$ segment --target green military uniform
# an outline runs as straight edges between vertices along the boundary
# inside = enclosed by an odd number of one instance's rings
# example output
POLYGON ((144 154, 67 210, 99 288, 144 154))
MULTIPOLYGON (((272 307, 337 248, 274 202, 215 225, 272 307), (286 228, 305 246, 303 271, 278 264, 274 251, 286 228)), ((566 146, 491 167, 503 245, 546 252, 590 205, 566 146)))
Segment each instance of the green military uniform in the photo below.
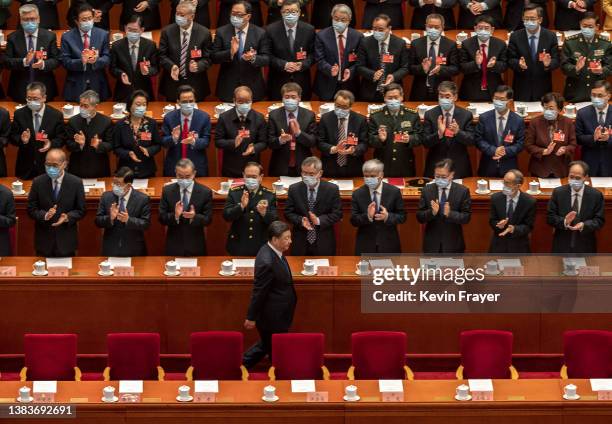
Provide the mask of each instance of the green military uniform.
POLYGON ((374 156, 384 163, 384 174, 388 177, 410 177, 415 176, 416 172, 413 148, 421 144, 423 137, 423 129, 419 115, 415 110, 407 108, 402 105, 395 116, 390 112, 386 106, 379 111, 372 113, 369 120, 369 145, 375 149, 374 156), (381 142, 378 136, 378 130, 381 125, 387 126, 387 138, 385 142, 381 142), (404 133, 409 134, 409 143, 394 142, 395 135, 404 133))
MULTIPOLYGON (((590 101, 592 84, 598 80, 605 80, 612 72, 612 43, 596 34, 592 42, 588 43, 582 34, 577 34, 566 39, 563 46, 561 68, 566 77, 564 93, 565 100, 571 102, 577 102, 590 101), (602 66, 602 74, 597 74, 588 69, 591 61, 600 61, 602 66), (576 72, 576 63, 581 56, 586 57, 586 62, 584 67, 578 72, 576 72)), ((537 85, 537 80, 532 82, 537 85)))
POLYGON ((245 186, 241 185, 233 188, 229 191, 223 212, 224 219, 232 223, 228 236, 226 246, 226 250, 230 255, 243 256, 256 256, 262 245, 267 242, 267 230, 270 223, 278 219, 276 208, 276 197, 273 191, 265 187, 261 186, 255 191, 251 192, 249 202, 246 208, 243 210, 240 203, 245 186), (257 205, 261 200, 266 200, 268 204, 266 213, 263 217, 257 209, 257 205))

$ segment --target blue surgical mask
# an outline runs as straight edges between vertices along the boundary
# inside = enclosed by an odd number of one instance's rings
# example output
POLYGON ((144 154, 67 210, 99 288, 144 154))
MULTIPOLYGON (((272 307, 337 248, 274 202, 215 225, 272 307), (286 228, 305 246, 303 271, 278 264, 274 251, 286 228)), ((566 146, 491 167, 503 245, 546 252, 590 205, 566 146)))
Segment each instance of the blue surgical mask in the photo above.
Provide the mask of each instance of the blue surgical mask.
POLYGON ((188 25, 188 19, 182 16, 175 15, 175 23, 180 27, 184 27, 188 25))
POLYGON ((127 33, 126 31, 126 36, 129 42, 131 43, 135 43, 139 41, 140 37, 140 33, 138 32, 132 32, 128 31, 127 33))
POLYGON ((544 109, 543 115, 545 119, 551 121, 556 120, 558 113, 556 110, 546 109, 545 111, 544 109))
POLYGON ((282 16, 284 21, 287 25, 292 27, 294 25, 298 22, 299 18, 299 13, 287 13, 282 16))
POLYGON ((27 104, 28 108, 33 111, 35 112, 39 111, 42 107, 42 102, 38 101, 28 101, 27 104))
POLYGON ((335 113, 338 119, 344 119, 348 118, 350 111, 347 109, 343 109, 335 107, 334 109, 334 113, 335 113))
POLYGON ((570 187, 576 191, 577 191, 581 190, 584 185, 584 181, 582 180, 573 179, 569 179, 569 183, 570 187))
POLYGON ((79 113, 82 118, 87 119, 91 118, 92 113, 91 112, 90 110, 83 109, 81 108, 79 113))
POLYGON ((476 33, 477 37, 480 42, 487 42, 491 37, 491 32, 488 30, 477 30, 476 33))
POLYGON ((397 99, 388 99, 390 100, 385 100, 385 103, 387 107, 391 112, 395 112, 399 110, 400 108, 402 103, 401 100, 397 99))
POLYGON ((532 33, 538 30, 539 24, 537 21, 523 21, 523 23, 526 29, 532 33))
POLYGON ((512 194, 513 190, 512 187, 509 187, 504 185, 502 191, 503 194, 508 197, 511 197, 513 193, 512 194))
POLYGON ((33 34, 37 30, 39 25, 38 22, 35 22, 30 21, 26 22, 21 22, 21 25, 24 31, 29 34, 33 34))
POLYGON ((426 32, 427 36, 431 41, 435 41, 440 37, 441 33, 441 31, 437 29, 433 28, 426 28, 426 32))
POLYGON ((288 99, 283 99, 283 103, 285 110, 289 112, 293 112, 298 109, 299 101, 296 99, 286 98, 288 99))
POLYGON ((605 99, 597 97, 591 97, 591 101, 594 106, 598 109, 602 109, 607 103, 605 99))
POLYGON ((45 170, 47 175, 53 180, 55 180, 60 177, 61 172, 59 167, 45 165, 45 170))
POLYGON ((581 32, 584 38, 589 39, 589 40, 593 38, 595 34, 595 30, 594 28, 586 27, 581 27, 581 32))
POLYGON ((332 25, 334 30, 338 33, 343 33, 346 29, 348 25, 347 23, 340 21, 333 20, 332 25))
POLYGON ((451 110, 454 104, 454 101, 451 99, 443 98, 439 98, 439 106, 440 106, 442 110, 447 111, 451 110))
POLYGON ((386 38, 387 34, 385 31, 373 31, 373 38, 380 42, 381 41, 382 41, 386 38))
POLYGON ((243 26, 244 22, 244 19, 245 18, 232 15, 230 17, 230 24, 236 28, 240 28, 243 26))
POLYGON ((499 113, 505 112, 507 109, 508 100, 493 100, 493 104, 496 111, 499 113))
POLYGON ((250 103, 242 103, 236 104, 236 109, 239 114, 242 115, 246 116, 250 111, 251 109, 252 103, 248 102, 250 103))
POLYGON ((319 180, 317 177, 313 176, 302 176, 302 180, 307 187, 312 188, 313 188, 318 184, 319 180))
POLYGON ((134 117, 140 118, 144 117, 144 116, 146 112, 146 106, 134 106, 132 109, 132 113, 134 117))
POLYGON ((114 184, 112 186, 112 191, 115 196, 119 197, 123 197, 124 195, 124 187, 114 184))
POLYGON ((441 189, 445 189, 449 184, 449 180, 445 178, 442 178, 438 177, 434 180, 436 185, 441 189))
POLYGON ((364 177, 364 181, 366 186, 370 188, 371 190, 375 190, 378 187, 379 183, 379 178, 377 177, 364 177))
POLYGON ((184 115, 190 115, 192 114, 194 109, 195 109, 195 103, 181 103, 180 105, 181 113, 184 115))
POLYGON ((246 188, 250 191, 255 191, 259 187, 259 183, 258 179, 254 178, 245 178, 244 180, 246 188))
POLYGON ((188 189, 193 183, 193 180, 189 178, 185 178, 187 179, 177 179, 177 183, 180 188, 184 190, 184 189, 188 189))
POLYGON ((90 20, 86 21, 80 21, 79 23, 79 27, 81 31, 86 33, 90 31, 93 28, 94 24, 93 20, 90 20))

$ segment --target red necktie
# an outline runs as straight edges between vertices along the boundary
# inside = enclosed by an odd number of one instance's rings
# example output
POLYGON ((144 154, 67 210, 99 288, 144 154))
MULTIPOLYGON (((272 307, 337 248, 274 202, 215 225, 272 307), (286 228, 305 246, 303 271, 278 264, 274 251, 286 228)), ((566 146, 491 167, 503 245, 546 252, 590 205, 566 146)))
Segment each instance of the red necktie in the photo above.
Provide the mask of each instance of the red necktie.
POLYGON ((89 34, 85 33, 83 35, 83 46, 85 50, 89 49, 89 42, 88 35, 89 34))
POLYGON ((484 44, 481 44, 482 54, 482 60, 481 69, 482 73, 481 84, 481 89, 485 90, 486 88, 487 90, 487 63, 486 44, 482 43, 484 44))
POLYGON ((345 51, 345 47, 342 34, 339 34, 338 37, 339 58, 339 63, 338 61, 339 69, 339 79, 341 79, 341 75, 343 68, 343 62, 345 51))
MULTIPOLYGON (((295 167, 296 165, 295 150, 295 137, 293 133, 292 125, 288 125, 288 131, 290 135, 291 133, 292 138, 290 142, 290 150, 289 167, 295 167)), ((289 120, 291 120, 295 119, 295 115, 291 111, 288 115, 289 120)))
MULTIPOLYGON (((189 137, 189 123, 188 118, 184 118, 184 122, 181 135, 181 141, 189 137)), ((181 147, 181 156, 183 159, 187 157, 187 144, 183 143, 181 147)))

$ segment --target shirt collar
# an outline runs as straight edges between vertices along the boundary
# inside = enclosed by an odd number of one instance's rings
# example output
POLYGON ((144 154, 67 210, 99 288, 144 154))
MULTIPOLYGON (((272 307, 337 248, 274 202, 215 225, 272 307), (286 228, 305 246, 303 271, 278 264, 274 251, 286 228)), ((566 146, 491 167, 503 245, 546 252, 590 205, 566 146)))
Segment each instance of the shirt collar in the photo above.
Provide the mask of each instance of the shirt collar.
POLYGON ((183 28, 179 27, 181 34, 181 35, 185 32, 189 33, 188 34, 188 35, 192 35, 191 34, 193 27, 193 21, 188 28, 183 28))
POLYGON ((338 33, 334 30, 336 40, 337 39, 339 35, 342 35, 344 40, 346 41, 347 39, 348 29, 348 25, 347 27, 342 33, 338 33))
POLYGON ((91 34, 92 30, 88 31, 89 32, 84 32, 79 29, 79 32, 82 39, 83 39, 85 34, 87 34, 87 35, 90 41, 91 39, 91 34))
POLYGON ((54 180, 52 180, 52 183, 56 183, 60 185, 62 184, 64 176, 65 176, 66 170, 64 170, 61 175, 61 176, 54 180))
POLYGON ((268 242, 268 246, 277 254, 280 259, 282 259, 283 255, 281 251, 277 250, 270 242, 268 242))
POLYGON ((283 24, 285 29, 286 34, 287 33, 289 29, 293 30, 294 38, 296 33, 299 20, 293 27, 289 27, 283 20, 283 24))
POLYGON ((47 104, 43 103, 40 110, 37 112, 32 111, 32 117, 34 117, 36 113, 37 114, 42 118, 43 115, 45 110, 46 105, 47 104))
POLYGON ((542 28, 541 25, 540 25, 535 33, 530 33, 530 32, 526 30, 528 40, 531 36, 535 36, 537 40, 538 39, 539 39, 542 28))
POLYGON ((247 34, 250 23, 247 23, 245 27, 241 29, 235 28, 235 34, 237 35, 239 31, 244 31, 242 32, 246 35, 247 34))
POLYGON ((578 194, 578 197, 582 199, 584 193, 585 187, 584 183, 582 187, 579 191, 576 191, 570 186, 571 197, 573 198, 576 195, 574 194, 578 194))
POLYGON ((520 196, 520 190, 518 190, 516 194, 513 197, 509 198, 507 198, 515 203, 517 203, 520 196))
POLYGON ((125 193, 123 197, 125 205, 127 206, 127 204, 132 193, 133 188, 131 186, 130 188, 126 194, 125 193))
POLYGON ((499 118, 502 117, 507 121, 509 117, 509 112, 510 112, 509 108, 507 108, 505 114, 500 114, 496 109, 495 111, 496 121, 499 121, 499 118))

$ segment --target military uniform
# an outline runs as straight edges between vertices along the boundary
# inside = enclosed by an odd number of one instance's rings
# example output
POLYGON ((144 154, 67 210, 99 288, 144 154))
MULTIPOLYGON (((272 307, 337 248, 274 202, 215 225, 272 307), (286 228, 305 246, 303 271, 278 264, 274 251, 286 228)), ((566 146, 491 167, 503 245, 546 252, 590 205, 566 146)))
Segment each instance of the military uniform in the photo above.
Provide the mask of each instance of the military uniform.
POLYGON ((420 118, 416 111, 402 106, 394 117, 385 106, 382 110, 372 113, 369 120, 369 143, 371 147, 375 148, 374 156, 385 164, 384 173, 386 177, 410 177, 415 176, 416 172, 413 148, 422 143, 423 131, 420 118), (381 125, 387 126, 387 138, 385 142, 381 142, 378 137, 378 130, 381 125), (399 137, 405 133, 409 134, 409 143, 398 142, 394 142, 395 136, 399 137))
POLYGON ((566 77, 564 96, 567 101, 574 102, 590 101, 591 93, 591 88, 594 82, 600 80, 605 80, 612 72, 612 44, 608 41, 596 34, 593 41, 589 44, 581 34, 577 34, 566 39, 563 46, 561 68, 566 77), (589 68, 590 61, 600 61, 602 66, 602 74, 594 74, 589 68), (584 67, 578 72, 576 72, 576 66, 577 60, 582 56, 586 57, 586 62, 584 67))
POLYGON ((233 188, 229 191, 223 212, 224 219, 232 223, 228 236, 226 246, 226 250, 230 255, 243 256, 256 256, 258 251, 267 240, 267 230, 270 223, 278 219, 276 208, 276 197, 273 191, 261 185, 255 192, 251 192, 249 202, 246 208, 242 210, 240 203, 245 186, 241 185, 233 188), (257 210, 257 204, 263 200, 267 201, 268 207, 264 217, 257 210))

